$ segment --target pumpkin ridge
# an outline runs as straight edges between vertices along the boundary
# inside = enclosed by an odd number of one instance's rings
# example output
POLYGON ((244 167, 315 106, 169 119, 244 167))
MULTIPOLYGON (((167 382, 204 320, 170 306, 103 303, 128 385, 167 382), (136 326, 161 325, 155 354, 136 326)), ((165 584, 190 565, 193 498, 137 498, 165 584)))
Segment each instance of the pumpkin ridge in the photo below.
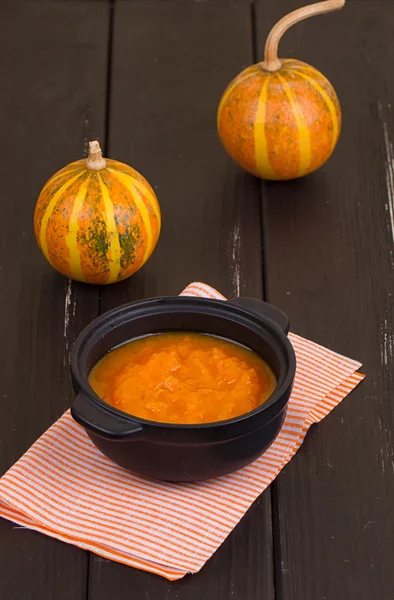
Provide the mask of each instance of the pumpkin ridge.
POLYGON ((316 79, 318 77, 328 88, 332 89, 332 85, 330 82, 319 70, 312 66, 304 63, 300 63, 291 68, 291 72, 296 73, 305 73, 310 75, 311 77, 316 79))
POLYGON ((60 179, 66 176, 74 175, 79 174, 77 173, 81 174, 86 170, 81 166, 74 166, 76 167, 70 169, 66 168, 59 171, 52 176, 46 183, 44 187, 44 189, 47 185, 51 185, 60 179))
POLYGON ((158 201, 153 191, 139 180, 135 178, 131 175, 122 171, 117 171, 116 169, 110 171, 115 175, 119 173, 119 172, 131 178, 131 185, 139 191, 141 196, 148 199, 149 205, 152 209, 157 221, 158 225, 158 234, 160 233, 161 225, 161 215, 158 201))
MULTIPOLYGON (((129 271, 132 273, 141 268, 147 242, 146 232, 144 236, 144 226, 141 215, 134 200, 131 190, 124 186, 114 174, 107 169, 108 173, 102 173, 102 176, 108 188, 113 192, 116 187, 117 201, 114 206, 115 218, 117 225, 121 251, 119 280, 128 277, 129 271), (127 208, 130 213, 127 219, 121 211, 127 208), (143 231, 141 236, 141 228, 143 231)), ((135 175, 130 175, 133 179, 135 175)), ((126 171, 122 170, 123 174, 126 171)))
POLYGON ((258 101, 254 127, 254 134, 255 154, 256 166, 257 172, 261 172, 264 177, 270 178, 274 177, 274 173, 269 163, 268 149, 266 133, 266 107, 268 88, 271 78, 267 75, 264 80, 258 101))
POLYGON ((308 71, 315 75, 317 74, 321 76, 322 78, 328 82, 328 79, 317 69, 311 65, 297 61, 296 62, 295 64, 291 66, 291 70, 294 71, 308 71))
POLYGON ((317 92, 320 96, 326 105, 329 111, 331 117, 333 128, 333 137, 331 147, 331 154, 334 149, 339 136, 339 123, 336 112, 335 106, 333 102, 327 93, 317 82, 307 75, 301 71, 297 71, 297 75, 308 82, 317 92))
POLYGON ((114 171, 123 173, 129 175, 150 187, 148 182, 143 175, 129 165, 116 160, 107 158, 107 171, 115 172, 114 171))
POLYGON ((99 171, 97 171, 97 175, 104 205, 105 206, 106 220, 107 235, 109 246, 109 278, 108 283, 116 281, 120 270, 120 245, 117 226, 115 221, 114 206, 107 187, 102 179, 99 171))
POLYGON ((241 75, 238 80, 236 77, 228 86, 223 95, 219 105, 217 117, 217 121, 218 125, 220 120, 222 111, 224 107, 232 93, 238 86, 238 85, 243 83, 250 78, 256 75, 257 70, 251 72, 249 67, 246 71, 243 77, 241 72, 241 75))
POLYGON ((70 256, 69 259, 69 264, 70 272, 80 281, 86 281, 81 264, 80 252, 78 246, 78 231, 79 227, 78 220, 79 215, 85 201, 89 184, 91 178, 90 175, 82 184, 75 197, 73 207, 68 226, 69 233, 66 237, 66 244, 69 249, 70 256))
MULTIPOLYGON (((36 205, 35 214, 35 219, 38 218, 39 230, 41 227, 41 223, 44 216, 54 195, 66 184, 70 183, 70 174, 58 171, 59 176, 54 179, 52 178, 46 182, 41 191, 36 205)), ((73 180, 71 183, 73 184, 77 181, 79 176, 82 182, 86 171, 82 170, 76 170, 71 176, 73 180)), ((56 204, 53 208, 56 209, 56 204)))
POLYGON ((300 62, 295 59, 290 59, 286 58, 288 59, 281 59, 282 66, 288 68, 290 68, 292 65, 297 63, 300 62))
POLYGON ((153 233, 148 210, 142 198, 142 194, 134 179, 133 179, 131 175, 127 175, 114 170, 113 176, 117 178, 121 185, 125 187, 130 194, 140 214, 146 231, 147 241, 146 247, 141 266, 147 261, 152 250, 152 245, 153 233))
POLYGON ((316 71, 315 67, 309 64, 297 59, 282 59, 281 61, 284 68, 288 70, 293 70, 303 68, 307 68, 316 71))
POLYGON ((65 182, 55 193, 51 199, 42 217, 40 227, 40 235, 39 240, 41 249, 49 263, 52 264, 52 262, 50 259, 46 237, 46 234, 49 220, 59 199, 60 199, 66 190, 72 186, 72 185, 78 178, 83 177, 84 174, 79 173, 73 177, 65 182))
MULTIPOLYGON (((161 225, 161 216, 159 208, 157 199, 153 196, 147 188, 138 181, 134 179, 133 185, 139 192, 141 197, 147 199, 149 207, 151 208, 155 217, 157 221, 158 230, 158 234, 160 233, 161 225)), ((151 218, 150 221, 151 223, 151 218)))
POLYGON ((311 145, 310 136, 307 124, 300 108, 292 93, 291 86, 283 79, 279 73, 275 73, 283 88, 292 110, 297 126, 298 132, 300 161, 299 164, 299 176, 303 176, 307 171, 310 165, 311 159, 311 145))

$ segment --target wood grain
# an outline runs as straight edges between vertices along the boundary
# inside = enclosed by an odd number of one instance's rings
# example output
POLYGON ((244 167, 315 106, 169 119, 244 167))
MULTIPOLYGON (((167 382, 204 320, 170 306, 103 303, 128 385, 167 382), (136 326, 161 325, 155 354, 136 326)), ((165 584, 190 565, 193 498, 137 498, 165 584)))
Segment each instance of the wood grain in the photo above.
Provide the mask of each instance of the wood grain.
MULTIPOLYGON (((74 336, 97 313, 98 293, 96 289, 71 284, 53 270, 41 255, 33 235, 33 212, 37 196, 45 181, 59 168, 83 155, 87 142, 92 136, 103 135, 105 101, 108 7, 106 2, 33 1, 5 2, 1 9, 1 28, 2 80, 5 86, 2 98, 1 123, 3 155, 1 164, 3 193, 0 205, 0 335, 3 345, 0 364, 0 473, 4 473, 71 403, 68 356, 74 336)), ((67 545, 0 520, 0 597, 5 600, 24 600, 72 598, 77 600, 85 598, 86 587, 87 555, 73 546, 67 545)))
MULTIPOLYGON (((101 290, 101 309, 105 310, 130 300, 162 294, 176 295, 192 280, 203 280, 229 295, 247 294, 262 296, 262 279, 259 183, 238 170, 220 146, 216 132, 216 108, 226 85, 252 58, 250 9, 245 4, 157 2, 125 2, 117 2, 115 20, 109 148, 111 156, 130 164, 142 172, 155 188, 163 212, 163 229, 157 249, 145 267, 128 281, 101 290)), ((225 599, 229 597, 250 600, 258 598, 273 599, 273 578, 270 492, 256 503, 233 533, 200 573, 173 584, 154 576, 91 556, 89 598, 96 600, 106 599, 111 591, 118 600, 129 599, 131 590, 135 599, 225 599)))
MULTIPOLYGON (((391 3, 349 2, 341 12, 301 24, 287 33, 281 46, 281 56, 297 58, 311 62, 327 76, 336 88, 342 104, 344 121, 342 136, 334 155, 323 169, 306 179, 284 184, 263 184, 268 300, 282 307, 290 315, 294 331, 363 362, 367 377, 364 383, 323 422, 312 429, 300 451, 274 484, 274 539, 276 566, 276 591, 278 600, 346 600, 365 600, 394 597, 394 578, 392 558, 394 482, 393 467, 394 388, 392 375, 394 367, 394 230, 392 217, 393 197, 394 82, 390 70, 393 51, 394 8, 391 3)), ((296 1, 287 1, 274 8, 261 1, 257 7, 258 50, 262 59, 266 33, 277 17, 296 6, 296 1)))
POLYGON ((163 218, 162 233, 156 250, 146 267, 126 282, 102 289, 102 309, 133 299, 162 294, 178 294, 190 281, 202 279, 229 295, 254 291, 261 296, 261 250, 260 230, 256 222, 260 214, 258 183, 238 169, 226 155, 220 144, 216 131, 216 113, 218 102, 227 84, 252 58, 250 9, 240 3, 229 7, 215 2, 198 5, 174 2, 127 2, 117 1, 115 22, 109 153, 112 157, 130 164, 144 175, 154 188, 160 202, 163 218), (232 48, 233 37, 240 39, 237 48, 232 48), (220 34, 225 26, 227 31, 224 40, 220 34))

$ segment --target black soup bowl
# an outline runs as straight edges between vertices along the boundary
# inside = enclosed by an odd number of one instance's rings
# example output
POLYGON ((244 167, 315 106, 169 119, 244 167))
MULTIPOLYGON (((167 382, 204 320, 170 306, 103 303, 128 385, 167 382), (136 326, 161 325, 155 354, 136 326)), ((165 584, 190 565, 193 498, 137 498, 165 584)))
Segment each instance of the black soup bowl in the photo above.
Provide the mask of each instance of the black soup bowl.
POLYGON ((71 357, 71 373, 76 396, 71 408, 72 417, 86 430, 91 440, 102 453, 119 465, 136 474, 152 479, 170 481, 196 481, 220 476, 239 470, 261 456, 275 440, 283 424, 295 374, 296 365, 295 354, 287 335, 289 328, 288 318, 279 310, 259 300, 246 298, 223 301, 183 296, 151 299, 131 303, 103 314, 82 331, 74 345, 71 357), (88 381, 89 373, 98 360, 114 347, 139 337, 169 331, 189 331, 214 335, 245 346, 267 361, 275 373, 278 381, 275 391, 261 406, 250 412, 229 420, 203 424, 171 424, 145 420, 125 413, 107 404, 96 395, 88 381))

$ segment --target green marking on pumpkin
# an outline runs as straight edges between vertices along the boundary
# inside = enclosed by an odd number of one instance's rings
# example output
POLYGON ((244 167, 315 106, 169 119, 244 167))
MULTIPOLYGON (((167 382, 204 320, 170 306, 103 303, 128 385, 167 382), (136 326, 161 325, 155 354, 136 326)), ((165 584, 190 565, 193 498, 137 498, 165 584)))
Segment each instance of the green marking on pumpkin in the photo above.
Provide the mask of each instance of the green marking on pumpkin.
POLYGON ((135 262, 136 258, 136 248, 141 238, 140 227, 136 224, 127 228, 123 233, 119 233, 119 237, 120 245, 122 251, 121 258, 121 271, 119 275, 121 276, 123 271, 129 268, 135 262))
MULTIPOLYGON (((102 260, 106 260, 109 246, 105 229, 103 227, 100 231, 99 229, 93 230, 92 236, 89 241, 89 245, 92 250, 94 255, 102 259, 102 260)), ((94 228, 89 228, 90 231, 94 228)))
POLYGON ((109 263, 107 255, 108 254, 109 244, 105 222, 98 217, 96 217, 91 220, 86 232, 81 230, 78 235, 78 241, 83 247, 95 267, 106 272, 109 272, 109 263))

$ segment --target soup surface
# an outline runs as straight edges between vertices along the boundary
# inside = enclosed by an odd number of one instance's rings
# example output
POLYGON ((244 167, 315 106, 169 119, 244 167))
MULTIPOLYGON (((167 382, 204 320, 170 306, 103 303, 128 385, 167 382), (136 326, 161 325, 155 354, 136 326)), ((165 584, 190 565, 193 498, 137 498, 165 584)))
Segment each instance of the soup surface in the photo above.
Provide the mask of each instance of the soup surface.
POLYGON ((145 419, 168 423, 189 424, 206 423, 229 419, 253 410, 265 401, 273 392, 277 382, 272 369, 252 351, 225 340, 207 335, 196 333, 172 332, 145 337, 128 343, 112 350, 97 363, 92 370, 89 379, 91 387, 105 402, 125 412, 145 419))

